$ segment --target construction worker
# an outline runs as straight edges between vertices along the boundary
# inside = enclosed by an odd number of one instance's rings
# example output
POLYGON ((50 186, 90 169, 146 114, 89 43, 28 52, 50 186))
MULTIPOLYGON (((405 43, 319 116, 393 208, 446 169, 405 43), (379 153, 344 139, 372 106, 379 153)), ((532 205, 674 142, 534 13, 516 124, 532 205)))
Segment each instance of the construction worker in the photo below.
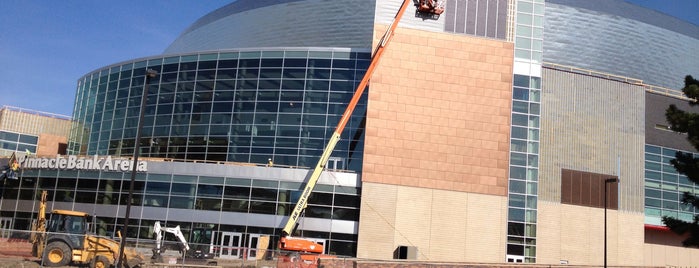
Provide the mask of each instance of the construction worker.
POLYGON ((419 3, 418 10, 421 12, 426 12, 433 13, 438 15, 442 13, 443 13, 444 9, 439 0, 420 0, 419 3))

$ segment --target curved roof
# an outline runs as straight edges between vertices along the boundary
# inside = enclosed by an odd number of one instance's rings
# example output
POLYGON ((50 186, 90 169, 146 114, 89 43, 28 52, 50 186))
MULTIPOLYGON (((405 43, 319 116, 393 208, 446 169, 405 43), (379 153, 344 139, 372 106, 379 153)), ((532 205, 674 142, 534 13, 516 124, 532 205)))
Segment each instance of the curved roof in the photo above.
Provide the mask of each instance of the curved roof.
POLYGON ((374 18, 375 2, 369 1, 275 0, 239 0, 214 11, 199 19, 189 27, 165 50, 163 54, 173 54, 212 50, 259 47, 330 47, 371 48, 374 18))
POLYGON ((680 90, 684 85, 684 77, 689 74, 699 75, 699 37, 699 26, 694 25, 655 11, 621 1, 598 0, 575 1, 571 0, 551 0, 546 2, 544 24, 543 61, 609 73, 643 80, 647 84, 680 90))
MULTIPOLYGON (((544 23, 543 61, 593 70, 640 79, 648 84, 676 89, 681 88, 683 79, 687 74, 699 75, 699 66, 695 64, 699 59, 699 26, 672 17, 665 14, 619 0, 547 0, 544 23)), ((358 0, 330 1, 318 0, 239 0, 206 15, 191 25, 165 50, 163 54, 176 54, 227 49, 278 47, 331 47, 371 49, 374 21, 384 19, 376 16, 376 9, 399 0, 377 2, 358 0)), ((435 30, 444 32, 444 25, 434 24, 435 30)))

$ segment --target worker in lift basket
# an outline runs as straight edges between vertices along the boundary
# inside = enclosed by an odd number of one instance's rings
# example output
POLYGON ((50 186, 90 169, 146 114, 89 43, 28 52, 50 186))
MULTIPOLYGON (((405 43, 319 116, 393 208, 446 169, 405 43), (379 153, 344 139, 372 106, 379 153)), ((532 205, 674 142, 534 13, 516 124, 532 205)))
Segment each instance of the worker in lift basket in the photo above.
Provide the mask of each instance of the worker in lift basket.
POLYGON ((418 10, 422 12, 428 12, 433 13, 438 15, 442 13, 445 9, 440 5, 439 0, 420 0, 419 3, 418 10))

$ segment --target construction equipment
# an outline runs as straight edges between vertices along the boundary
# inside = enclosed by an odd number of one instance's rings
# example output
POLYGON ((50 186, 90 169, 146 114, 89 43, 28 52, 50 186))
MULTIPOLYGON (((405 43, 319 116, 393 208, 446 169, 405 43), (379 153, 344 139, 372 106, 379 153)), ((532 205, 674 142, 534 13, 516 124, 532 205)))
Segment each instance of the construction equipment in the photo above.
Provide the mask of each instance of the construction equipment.
POLYGON ((156 234, 156 246, 153 250, 153 255, 151 259, 158 263, 162 263, 162 254, 163 232, 171 233, 177 237, 181 244, 180 250, 182 254, 182 257, 185 257, 187 252, 190 248, 180 229, 180 226, 178 225, 175 227, 162 227, 159 221, 155 221, 154 228, 153 232, 156 234))
MULTIPOLYGON (((350 118, 371 77, 391 38, 402 16, 407 9, 414 0, 404 0, 392 22, 374 50, 370 64, 361 81, 355 91, 338 124, 309 178, 282 231, 278 247, 284 255, 280 256, 281 262, 292 262, 299 261, 303 262, 309 266, 315 266, 319 258, 323 257, 324 250, 324 246, 311 240, 303 238, 295 238, 291 236, 302 214, 308 203, 308 199, 328 161, 329 158, 340 138, 342 132, 350 118)), ((444 10, 443 1, 433 0, 421 0, 416 6, 416 13, 432 14, 437 15, 441 14, 444 10)))
MULTIPOLYGON (((162 252, 163 254, 164 233, 172 233, 179 241, 181 256, 181 261, 184 265, 188 257, 193 263, 211 265, 215 265, 216 261, 212 259, 211 255, 199 249, 191 250, 190 246, 181 230, 179 224, 175 227, 163 227, 160 223, 160 221, 155 221, 153 231, 156 235, 156 247, 152 250, 153 254, 150 260, 154 263, 163 263, 162 252)), ((211 232, 211 230, 203 229, 195 229, 194 232, 200 234, 204 232, 211 232)), ((201 242, 195 238, 194 243, 201 242)), ((201 241, 201 238, 197 239, 201 241)))
POLYGON ((418 12, 429 13, 433 14, 438 15, 442 14, 444 11, 444 2, 446 1, 432 0, 420 0, 417 8, 418 12))
MULTIPOLYGON (((43 265, 49 267, 63 266, 68 265, 72 262, 81 265, 89 264, 93 268, 106 268, 114 264, 119 251, 120 243, 111 239, 94 235, 90 229, 95 226, 93 217, 84 212, 65 210, 53 210, 47 222, 46 213, 46 205, 47 191, 42 191, 39 205, 38 218, 32 226, 32 234, 30 239, 32 243, 32 255, 41 259, 43 265)), ((133 249, 124 249, 124 258, 122 262, 127 268, 138 267, 144 263, 144 257, 133 249)))

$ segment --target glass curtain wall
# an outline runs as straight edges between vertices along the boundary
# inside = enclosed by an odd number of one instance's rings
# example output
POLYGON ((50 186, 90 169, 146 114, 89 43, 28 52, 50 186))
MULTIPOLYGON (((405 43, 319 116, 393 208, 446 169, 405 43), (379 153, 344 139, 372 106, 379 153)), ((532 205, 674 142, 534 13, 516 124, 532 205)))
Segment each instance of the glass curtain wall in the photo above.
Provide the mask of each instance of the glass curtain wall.
MULTIPOLYGON (((146 69, 155 69, 160 74, 150 82, 139 156, 191 160, 225 161, 255 163, 267 163, 270 158, 275 165, 284 165, 309 167, 314 166, 370 61, 370 53, 336 49, 323 51, 303 50, 282 50, 236 51, 155 58, 108 67, 87 75, 79 81, 74 117, 75 122, 69 143, 69 154, 129 156, 133 154, 146 69)), ((337 169, 360 170, 363 145, 363 120, 366 110, 366 94, 361 100, 332 156, 338 164, 337 169)))
MULTIPOLYGON (((688 179, 685 175, 679 173, 669 162, 675 158, 677 150, 675 149, 652 145, 645 145, 645 223, 662 226, 661 217, 666 216, 676 218, 688 222, 692 222, 697 212, 694 207, 689 204, 683 204, 681 201, 685 192, 695 195, 699 195, 699 187, 688 179)), ((692 152, 681 151, 684 153, 690 153, 692 152)), ((699 157, 695 152, 694 157, 699 157)))
MULTIPOLYGON (((151 208, 152 213, 142 215, 131 219, 127 236, 137 242, 153 243, 152 227, 155 221, 160 221, 165 226, 180 226, 186 238, 190 237, 195 230, 204 228, 214 232, 233 231, 248 235, 264 234, 279 237, 277 229, 268 227, 270 222, 256 222, 260 215, 288 215, 301 194, 302 183, 237 177, 219 177, 170 174, 138 174, 136 178, 132 205, 141 208, 151 208), (219 216, 214 220, 198 219, 194 221, 174 221, 171 216, 158 219, 158 215, 183 213, 187 215, 199 211, 219 212, 219 216), (246 217, 246 225, 233 225, 223 220, 232 217, 246 217)), ((19 180, 9 180, 3 185, 1 202, 11 202, 3 205, 0 217, 13 219, 12 229, 26 230, 35 216, 36 203, 43 189, 47 191, 49 204, 85 210, 98 217, 98 235, 114 236, 123 223, 123 218, 117 218, 117 205, 126 205, 130 181, 130 173, 87 171, 23 170, 19 180), (15 206, 15 199, 24 204, 34 204, 29 207, 15 206), (14 209, 7 209, 7 205, 12 205, 14 209)), ((311 196, 304 217, 330 221, 334 220, 359 222, 360 188, 335 185, 325 185, 319 184, 311 196)), ((326 232, 302 231, 297 235, 326 240, 329 252, 340 255, 352 256, 356 254, 357 234, 326 232)))
POLYGON ((542 49, 543 39, 544 0, 517 0, 515 11, 515 43, 512 116, 508 194, 508 221, 506 258, 508 262, 519 262, 536 263, 536 236, 538 188, 540 110, 542 49))

